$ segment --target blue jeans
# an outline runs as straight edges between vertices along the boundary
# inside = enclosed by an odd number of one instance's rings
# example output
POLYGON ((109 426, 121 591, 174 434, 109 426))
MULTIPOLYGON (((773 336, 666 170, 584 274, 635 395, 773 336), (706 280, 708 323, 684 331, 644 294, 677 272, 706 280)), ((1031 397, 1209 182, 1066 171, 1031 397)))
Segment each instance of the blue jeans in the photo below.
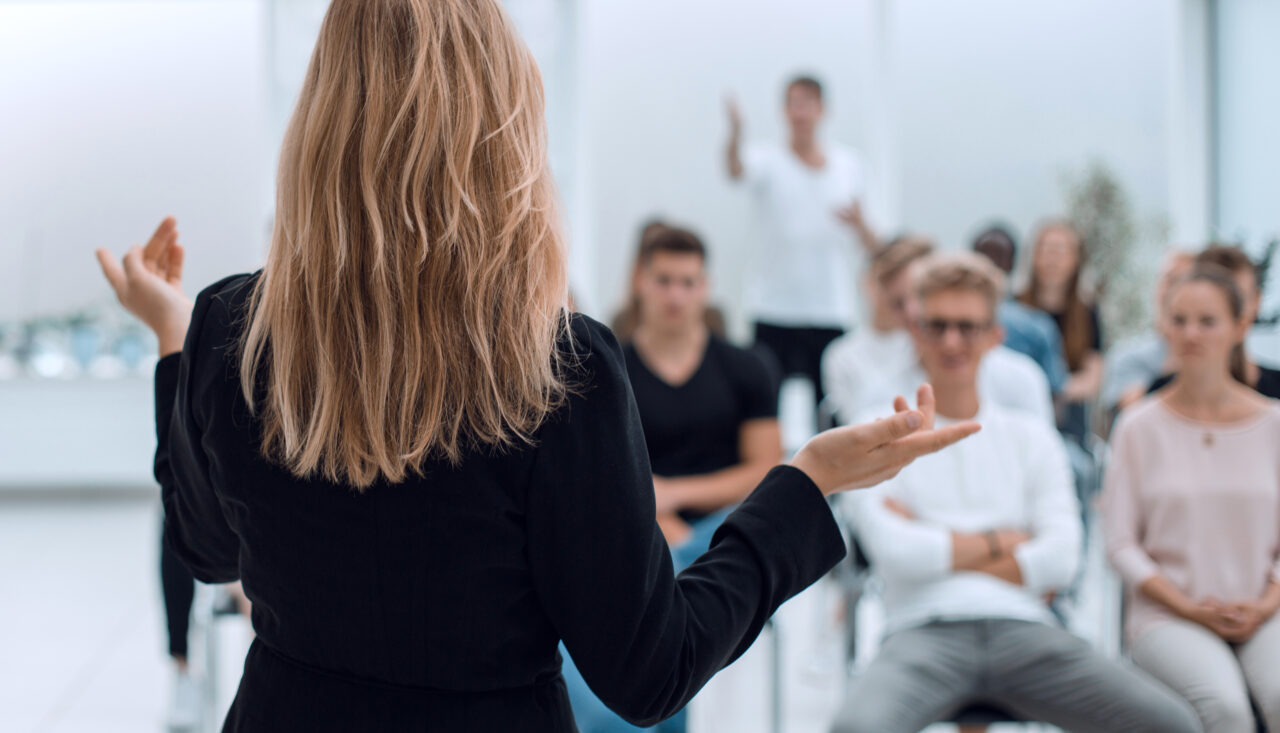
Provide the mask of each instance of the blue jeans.
MULTIPOLYGON (((686 711, 682 710, 656 726, 648 728, 641 728, 628 723, 605 706, 590 689, 562 643, 559 648, 563 658, 562 673, 565 680, 574 714, 580 733, 626 733, 636 731, 655 731, 659 733, 686 733, 686 711)), ((674 570, 678 573, 690 565, 707 550, 715 531, 732 508, 709 515, 691 524, 691 534, 685 542, 671 549, 674 570)))

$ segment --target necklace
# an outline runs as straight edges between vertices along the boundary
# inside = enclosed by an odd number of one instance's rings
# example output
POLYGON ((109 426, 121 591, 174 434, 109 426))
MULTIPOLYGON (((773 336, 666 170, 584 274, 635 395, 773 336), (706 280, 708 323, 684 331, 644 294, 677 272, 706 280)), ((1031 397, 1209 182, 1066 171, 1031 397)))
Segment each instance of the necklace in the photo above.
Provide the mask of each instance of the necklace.
POLYGON ((1203 445, 1207 448, 1213 447, 1215 440, 1213 433, 1206 431, 1203 435, 1202 439, 1203 445))

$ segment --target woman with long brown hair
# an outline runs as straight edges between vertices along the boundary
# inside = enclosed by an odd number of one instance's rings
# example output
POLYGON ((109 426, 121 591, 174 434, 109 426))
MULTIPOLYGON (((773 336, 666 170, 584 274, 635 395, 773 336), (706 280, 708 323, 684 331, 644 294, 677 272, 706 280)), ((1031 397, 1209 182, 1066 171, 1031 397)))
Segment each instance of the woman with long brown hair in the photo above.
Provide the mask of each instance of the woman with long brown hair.
POLYGON ((1096 307, 1085 301, 1081 291, 1081 275, 1085 265, 1085 251, 1079 233, 1071 223, 1065 220, 1050 220, 1038 229, 1032 254, 1031 278, 1028 285, 1018 297, 1020 302, 1048 313, 1057 322, 1070 375, 1059 396, 1069 408, 1063 429, 1082 432, 1086 427, 1078 415, 1072 416, 1070 408, 1093 402, 1100 391, 1103 372, 1102 347, 1102 334, 1096 307))
POLYGON ((932 395, 923 387, 919 406, 881 422, 824 433, 769 475, 722 527, 711 550, 677 578, 655 519, 652 477, 619 346, 603 325, 567 311, 565 252, 547 160, 542 88, 535 64, 497 0, 334 0, 323 24, 281 155, 275 227, 266 266, 257 274, 228 277, 188 299, 180 281, 184 254, 172 219, 119 262, 100 249, 98 258, 120 301, 157 333, 162 357, 156 369, 157 477, 162 487, 169 543, 199 579, 214 583, 242 579, 256 633, 225 731, 571 731, 574 727, 555 650, 561 638, 602 700, 630 720, 651 723, 671 714, 749 645, 776 606, 830 569, 844 549, 824 496, 839 490, 874 485, 915 458, 971 434, 973 424, 932 429, 932 395))

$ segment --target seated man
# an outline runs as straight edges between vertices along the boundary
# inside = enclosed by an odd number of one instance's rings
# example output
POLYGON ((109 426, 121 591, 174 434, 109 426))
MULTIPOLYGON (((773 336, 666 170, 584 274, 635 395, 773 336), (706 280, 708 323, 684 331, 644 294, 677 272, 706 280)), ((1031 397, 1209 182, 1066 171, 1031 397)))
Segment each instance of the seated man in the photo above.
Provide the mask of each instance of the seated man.
MULTIPOLYGON (((899 237, 873 255, 866 287, 873 313, 871 325, 839 338, 826 349, 822 361, 822 372, 830 405, 839 422, 848 423, 866 411, 890 404, 895 395, 908 393, 926 379, 907 328, 914 317, 915 300, 914 288, 919 262, 934 251, 931 241, 920 237, 899 237)), ((980 393, 1006 408, 1032 413, 1051 425, 1055 423, 1054 411, 1047 377, 1032 359, 1004 346, 997 346, 983 363, 978 378, 980 393)))
POLYGON ((1045 605, 1045 596, 1071 583, 1078 564, 1081 527, 1062 441, 1046 422, 979 399, 977 374, 983 358, 1003 337, 995 322, 1002 277, 987 260, 968 253, 934 257, 922 265, 917 290, 920 313, 911 334, 935 393, 938 421, 977 419, 984 429, 966 442, 915 462, 885 484, 852 497, 855 531, 882 583, 887 635, 877 657, 853 682, 832 730, 839 732, 915 732, 977 701, 992 703, 1026 719, 1054 724, 1072 731, 1146 731, 1166 733, 1200 730, 1194 713, 1185 702, 1142 672, 1096 653, 1089 645, 1061 628, 1045 605))

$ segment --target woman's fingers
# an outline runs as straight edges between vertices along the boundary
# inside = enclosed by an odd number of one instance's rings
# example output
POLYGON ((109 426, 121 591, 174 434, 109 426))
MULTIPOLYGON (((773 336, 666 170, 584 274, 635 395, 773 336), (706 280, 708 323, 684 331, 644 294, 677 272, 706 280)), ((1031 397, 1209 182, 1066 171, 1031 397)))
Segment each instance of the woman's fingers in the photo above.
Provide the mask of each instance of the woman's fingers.
POLYGON ((144 250, 140 247, 135 245, 126 252, 123 258, 123 267, 127 282, 136 282, 146 272, 147 268, 144 262, 144 250))
POLYGON ((903 396, 899 395, 895 397, 893 404, 895 413, 898 413, 908 411, 910 408, 908 401, 903 396))
POLYGON ((163 274, 167 282, 172 286, 180 289, 183 265, 185 256, 185 250, 182 245, 175 243, 170 247, 167 269, 163 274))
POLYGON ((143 250, 144 260, 148 263, 157 263, 164 254, 168 247, 175 243, 177 238, 177 222, 173 217, 166 217, 160 224, 143 250))
POLYGON ((929 430, 933 429, 936 416, 936 406, 935 397, 931 385, 925 383, 920 386, 917 391, 917 408, 924 417, 924 429, 929 430))
POLYGON ((876 422, 856 427, 857 430, 864 432, 863 438, 872 450, 910 435, 921 427, 923 423, 923 416, 917 411, 911 410, 897 413, 890 417, 878 420, 876 422))
POLYGON ((979 423, 968 421, 933 430, 923 431, 901 438, 882 448, 893 463, 904 466, 921 456, 936 452, 961 440, 981 430, 979 423))
POLYGON ((120 264, 111 253, 104 249, 98 249, 95 253, 103 273, 119 298, 126 289, 126 275, 120 264))

